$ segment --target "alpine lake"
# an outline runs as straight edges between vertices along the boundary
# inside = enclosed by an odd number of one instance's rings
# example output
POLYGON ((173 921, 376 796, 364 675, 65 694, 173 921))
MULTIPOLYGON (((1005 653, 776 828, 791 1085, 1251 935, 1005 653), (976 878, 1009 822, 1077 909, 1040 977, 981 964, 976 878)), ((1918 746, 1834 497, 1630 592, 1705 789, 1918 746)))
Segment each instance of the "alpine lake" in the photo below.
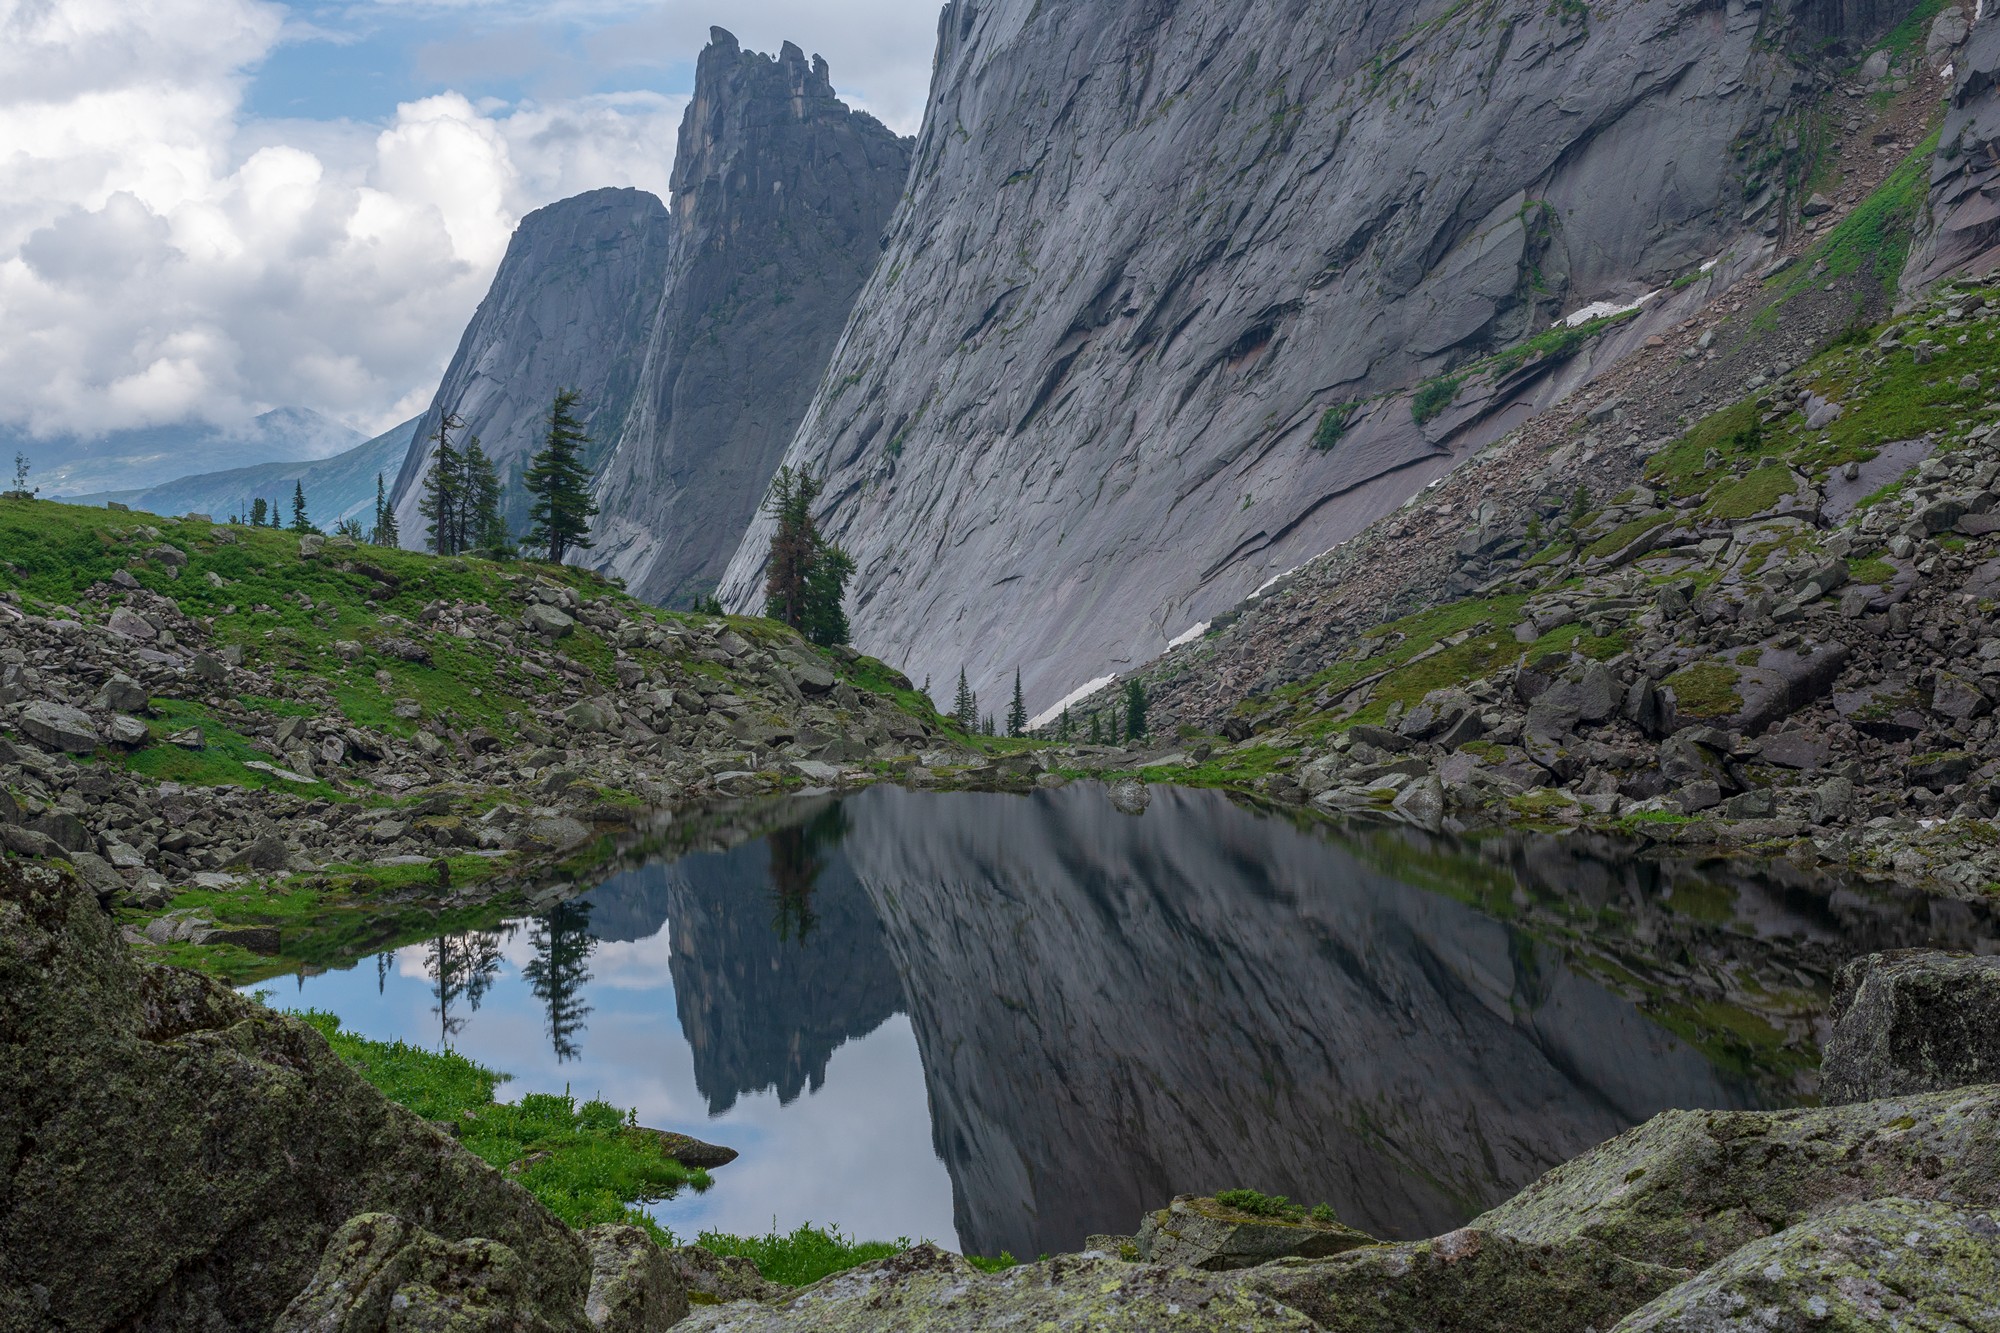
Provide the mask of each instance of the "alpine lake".
POLYGON ((1401 827, 1332 826, 1205 791, 1155 787, 1137 811, 1094 783, 1018 795, 873 788, 696 815, 596 886, 534 915, 405 945, 336 969, 261 983, 274 1007, 329 1010, 358 1035, 453 1050, 514 1076, 497 1095, 566 1091, 636 1109, 638 1121, 739 1149, 711 1186, 648 1206, 678 1236, 834 1225, 851 1237, 928 1239, 970 1253, 1033 1256, 1076 1249, 1089 1233, 1126 1233, 1175 1195, 1243 1186, 1333 1208, 1342 1220, 1386 1239, 1433 1235, 1464 1222, 1569 1157, 1669 1107, 1772 1108, 1814 1102, 1828 999, 1839 966, 1856 954, 1905 946, 2000 950, 2000 923, 1987 907, 1819 878, 1786 866, 1680 860, 1593 838, 1522 834, 1453 841, 1401 827))

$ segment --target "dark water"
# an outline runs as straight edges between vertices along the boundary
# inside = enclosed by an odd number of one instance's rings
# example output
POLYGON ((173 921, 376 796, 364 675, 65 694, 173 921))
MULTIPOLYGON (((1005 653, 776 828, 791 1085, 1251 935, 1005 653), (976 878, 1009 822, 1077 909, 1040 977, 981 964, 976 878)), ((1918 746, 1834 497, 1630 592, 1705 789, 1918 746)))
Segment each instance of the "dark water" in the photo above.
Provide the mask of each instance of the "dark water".
POLYGON ((1093 1231, 1125 1231, 1175 1193, 1243 1185, 1333 1206, 1344 1220, 1384 1237, 1430 1235, 1462 1221, 1583 1149, 1667 1107, 1771 1107, 1813 1098, 1818 1036, 1831 975, 1852 954, 1907 945, 2000 949, 2000 927, 1966 905, 1761 872, 1644 860, 1617 846, 1525 838, 1462 846, 1406 831, 1335 834, 1205 793, 1157 789, 1143 816, 1118 813, 1097 787, 1081 785, 1025 796, 872 790, 747 813, 696 850, 621 874, 549 916, 412 945, 350 969, 277 984, 273 1003, 330 1009, 362 1034, 450 1046, 518 1077, 501 1094, 570 1088, 743 1151, 710 1192, 658 1204, 656 1214, 681 1234, 832 1222, 857 1235, 927 1237, 977 1253, 1064 1251, 1093 1231))

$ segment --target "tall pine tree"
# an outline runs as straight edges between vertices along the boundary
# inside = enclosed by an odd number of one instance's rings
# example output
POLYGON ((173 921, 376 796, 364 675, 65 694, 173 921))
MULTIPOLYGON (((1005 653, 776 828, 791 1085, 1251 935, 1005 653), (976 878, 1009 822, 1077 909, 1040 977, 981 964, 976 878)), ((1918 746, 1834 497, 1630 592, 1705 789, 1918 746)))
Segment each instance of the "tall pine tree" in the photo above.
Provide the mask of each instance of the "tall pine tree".
POLYGON ((501 509, 502 486, 494 463, 484 451, 477 435, 473 435, 466 446, 463 463, 467 497, 462 548, 477 551, 489 558, 503 558, 510 553, 512 542, 501 509))
POLYGON ((290 530, 295 533, 315 533, 320 531, 309 522, 306 499, 303 490, 302 480, 295 481, 295 491, 291 502, 292 516, 290 530))
POLYGON ((846 583, 855 571, 854 561, 841 547, 825 539, 818 531, 811 507, 821 493, 822 483, 812 475, 787 466, 779 468, 766 499, 765 512, 777 521, 768 553, 765 615, 796 627, 814 642, 828 647, 848 642, 849 626, 842 606, 846 583))
POLYGON ((250 510, 249 523, 254 527, 261 527, 265 525, 268 507, 267 501, 261 497, 253 500, 250 510))
POLYGON ((533 526, 525 541, 543 552, 551 563, 561 563, 571 550, 590 549, 589 520, 599 512, 589 494, 590 476, 582 461, 582 448, 589 440, 574 409, 579 395, 573 390, 560 390, 554 398, 543 450, 534 456, 524 479, 525 489, 536 498, 529 511, 533 526))
POLYGON ((1143 684, 1135 678, 1128 682, 1125 694, 1125 735, 1127 740, 1140 740, 1146 738, 1148 732, 1146 712, 1147 700, 1143 684))
POLYGON ((383 474, 378 471, 374 523, 368 538, 372 545, 394 547, 399 545, 399 530, 393 507, 387 502, 383 474))
POLYGON ((463 429, 465 423, 454 413, 446 413, 431 439, 436 442, 419 507, 420 514, 427 520, 426 545, 433 552, 446 556, 459 554, 460 513, 464 503, 465 486, 463 453, 452 439, 452 433, 463 429))
POLYGON ((960 673, 951 716, 962 731, 969 735, 977 732, 979 724, 979 714, 976 694, 970 688, 963 666, 960 673))
POLYGON ((1021 737, 1027 732, 1028 716, 1022 691, 1020 672, 1017 667, 1011 700, 1006 716, 1006 734, 1011 737, 1021 737))

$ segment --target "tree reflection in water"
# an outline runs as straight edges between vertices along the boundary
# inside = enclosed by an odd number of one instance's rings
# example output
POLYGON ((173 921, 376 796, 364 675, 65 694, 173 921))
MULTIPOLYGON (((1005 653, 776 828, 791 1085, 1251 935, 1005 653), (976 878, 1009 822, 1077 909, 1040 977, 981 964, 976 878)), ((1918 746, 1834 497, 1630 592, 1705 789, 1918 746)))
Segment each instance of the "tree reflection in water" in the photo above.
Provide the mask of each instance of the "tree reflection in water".
POLYGON ((839 843, 850 827, 840 805, 835 804, 819 812, 812 819, 772 831, 768 836, 770 884, 774 903, 772 927, 781 941, 804 943, 818 921, 812 909, 813 890, 827 863, 818 853, 839 843))
POLYGON ((499 975, 502 944, 514 934, 516 927, 510 922, 500 928, 439 935, 425 945, 424 966, 435 1000, 433 1010, 440 1022, 440 1043, 445 1045, 464 1028, 469 1013, 477 1010, 483 997, 499 975), (453 1006, 462 1000, 466 1012, 453 1013, 453 1006))
POLYGON ((572 900, 558 904, 547 916, 534 920, 529 927, 529 943, 535 955, 522 971, 545 1010, 546 1028, 554 1053, 560 1063, 579 1058, 581 1051, 579 1040, 592 1007, 583 1002, 583 989, 592 977, 588 964, 598 942, 589 934, 590 903, 586 900, 572 900))

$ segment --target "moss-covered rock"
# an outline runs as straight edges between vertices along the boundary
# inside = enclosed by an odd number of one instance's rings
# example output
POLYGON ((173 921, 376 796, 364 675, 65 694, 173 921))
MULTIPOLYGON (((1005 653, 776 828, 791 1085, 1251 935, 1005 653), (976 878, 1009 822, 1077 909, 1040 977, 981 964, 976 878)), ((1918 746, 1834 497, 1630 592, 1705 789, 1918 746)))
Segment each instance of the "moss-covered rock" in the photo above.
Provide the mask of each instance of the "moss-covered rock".
POLYGON ((1990 1213, 1907 1199, 1883 1199, 1839 1208, 1748 1246, 1618 1323, 1615 1333, 1856 1333, 1866 1330, 1923 1330, 1927 1333, 1975 1333, 2000 1327, 2000 1228, 1990 1213))
POLYGON ((1206 1274, 1098 1257, 1066 1256, 986 1276, 954 1254, 922 1244, 899 1255, 825 1278, 780 1305, 732 1304, 699 1309, 679 1329, 692 1333, 961 1333, 1002 1328, 1051 1333, 1166 1333, 1229 1330, 1233 1333, 1305 1333, 1316 1326, 1303 1315, 1241 1284, 1241 1275, 1206 1274))
POLYGON ((1833 1025, 1823 1053, 1823 1096, 1828 1103, 1839 1104, 2000 1081, 2000 958, 1958 955, 1928 950, 1900 950, 1866 956, 1846 964, 1837 980, 1832 1005, 1833 1025))
POLYGON ((598 1333, 662 1333, 687 1315, 690 1306, 681 1283, 660 1247, 643 1228, 622 1224, 607 1224, 589 1228, 583 1233, 592 1261, 591 1284, 585 1307, 586 1319, 598 1333))
POLYGON ((1768 1112, 1668 1111, 1553 1170, 1471 1225, 1540 1244, 1565 1245, 1580 1238, 1596 1240, 1629 1259, 1677 1267, 1705 1268, 1746 1245, 1839 1206, 1884 1197, 1917 1197, 1984 1209, 2000 1203, 2000 1086, 1988 1086, 1832 1108, 1768 1112))
POLYGON ((263 1331, 308 1283, 334 1230, 359 1213, 392 1212, 447 1242, 486 1237, 518 1257, 523 1296, 536 1310, 582 1310, 590 1269, 581 1240, 528 1194, 413 1114, 393 1105, 333 1054, 319 1033, 189 971, 136 964, 88 890, 55 868, 0 860, 0 1171, 0 1331, 15 1333, 131 1328, 263 1331))
POLYGON ((1245 1268, 1285 1256, 1325 1257, 1375 1243, 1374 1238, 1330 1218, 1313 1218, 1303 1207, 1253 1213, 1211 1197, 1179 1196, 1166 1208, 1147 1213, 1135 1238, 1138 1255, 1143 1261, 1213 1271, 1245 1268))
POLYGON ((1428 1333, 1486 1333, 1500 1329, 1533 1330, 1537 1333, 1578 1333, 1602 1329, 1689 1277, 1688 1271, 1627 1260, 1586 1239, 1553 1246, 1534 1245, 1494 1233, 1464 1229, 1426 1241, 1377 1246, 1318 1261, 1282 1260, 1242 1275, 1247 1283, 1309 1316, 1331 1333, 1388 1333, 1392 1330, 1424 1330, 1428 1333))
MULTIPOLYGON (((586 1333, 591 1327, 572 1311, 556 1311, 548 1318, 531 1297, 529 1275, 519 1255, 510 1246, 484 1239, 448 1241, 390 1214, 366 1213, 349 1220, 331 1239, 310 1283, 281 1314, 270 1333, 507 1333, 586 1333)), ((615 1333, 640 1333, 641 1324, 618 1325, 615 1333)))

